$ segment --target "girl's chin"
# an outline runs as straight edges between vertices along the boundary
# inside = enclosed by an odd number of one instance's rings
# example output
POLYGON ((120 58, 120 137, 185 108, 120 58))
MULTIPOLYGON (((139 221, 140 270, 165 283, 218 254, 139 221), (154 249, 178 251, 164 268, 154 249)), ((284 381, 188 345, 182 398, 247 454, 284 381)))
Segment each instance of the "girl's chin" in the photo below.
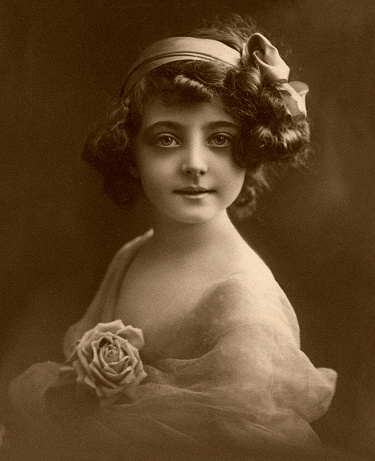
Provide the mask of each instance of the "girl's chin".
POLYGON ((177 223, 193 225, 196 224, 203 224, 207 222, 211 222, 216 220, 219 222, 223 217, 227 216, 227 207, 232 203, 228 201, 220 201, 206 200, 182 199, 178 198, 178 200, 171 203, 159 202, 155 201, 153 202, 149 199, 155 224, 160 223, 177 223))
POLYGON ((200 225, 206 223, 211 222, 217 219, 219 221, 222 216, 226 215, 226 209, 213 212, 205 212, 202 210, 199 212, 181 213, 161 213, 157 211, 156 214, 157 215, 164 220, 173 223, 177 223, 192 225, 200 225))

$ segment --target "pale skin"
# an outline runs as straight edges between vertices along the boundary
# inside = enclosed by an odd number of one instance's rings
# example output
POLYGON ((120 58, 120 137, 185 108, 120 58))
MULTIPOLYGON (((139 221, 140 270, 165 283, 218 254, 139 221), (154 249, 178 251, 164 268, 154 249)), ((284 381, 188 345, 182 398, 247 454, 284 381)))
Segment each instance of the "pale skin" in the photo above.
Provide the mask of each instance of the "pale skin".
POLYGON ((146 338, 150 338, 162 331, 170 323, 191 312, 209 288, 239 272, 247 271, 257 257, 240 235, 228 217, 227 209, 237 197, 243 185, 245 170, 235 164, 232 157, 233 146, 239 131, 239 125, 225 110, 220 101, 209 102, 194 102, 167 106, 157 100, 147 104, 140 131, 135 142, 137 172, 152 210, 154 235, 139 251, 129 267, 123 282, 117 316, 126 322, 142 329, 146 338), (205 189, 196 191, 196 186, 205 189))

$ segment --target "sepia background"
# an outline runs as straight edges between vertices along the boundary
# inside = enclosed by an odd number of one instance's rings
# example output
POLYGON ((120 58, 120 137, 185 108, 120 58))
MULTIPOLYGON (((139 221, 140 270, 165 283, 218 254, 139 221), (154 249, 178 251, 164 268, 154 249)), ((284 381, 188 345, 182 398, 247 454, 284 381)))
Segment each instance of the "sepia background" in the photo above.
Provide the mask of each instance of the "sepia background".
POLYGON ((92 298, 111 258, 121 245, 148 228, 148 219, 142 208, 119 210, 101 193, 101 179, 80 160, 80 152, 86 135, 93 123, 104 115, 110 103, 117 95, 127 69, 144 45, 163 36, 190 30, 216 14, 231 12, 251 15, 280 49, 287 53, 293 77, 309 83, 308 108, 312 123, 314 154, 308 169, 284 173, 273 186, 273 191, 262 196, 256 215, 239 223, 240 231, 268 263, 293 304, 300 322, 302 347, 315 365, 337 369, 339 376, 337 391, 330 412, 313 426, 325 443, 371 457, 375 454, 375 197, 374 121, 375 3, 371 0, 252 1, 228 0, 3 0, 0 5, 1 178, 0 185, 1 208, 0 379, 0 423, 6 415, 6 390, 9 380, 34 362, 62 359, 61 342, 66 328, 81 316, 92 298))

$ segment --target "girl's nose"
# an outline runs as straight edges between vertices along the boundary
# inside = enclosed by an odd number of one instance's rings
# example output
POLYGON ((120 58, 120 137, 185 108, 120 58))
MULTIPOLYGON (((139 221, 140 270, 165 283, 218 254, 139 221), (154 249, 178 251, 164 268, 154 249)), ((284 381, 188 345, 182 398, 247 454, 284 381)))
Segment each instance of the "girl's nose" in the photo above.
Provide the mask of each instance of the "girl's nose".
POLYGON ((208 166, 207 168, 207 163, 204 158, 202 150, 199 148, 191 148, 187 154, 184 158, 182 165, 182 172, 187 175, 198 176, 203 175, 207 172, 208 166))

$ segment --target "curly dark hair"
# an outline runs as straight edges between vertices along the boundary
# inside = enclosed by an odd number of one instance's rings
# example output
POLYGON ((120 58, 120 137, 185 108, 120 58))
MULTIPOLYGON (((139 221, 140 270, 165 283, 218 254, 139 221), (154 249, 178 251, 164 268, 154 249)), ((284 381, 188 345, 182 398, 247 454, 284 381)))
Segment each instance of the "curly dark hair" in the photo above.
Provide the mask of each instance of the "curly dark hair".
MULTIPOLYGON (((146 103, 158 97, 164 102, 191 101, 211 101, 215 98, 220 98, 229 114, 239 121, 240 131, 233 154, 236 164, 247 169, 243 189, 233 205, 238 214, 245 215, 251 214, 255 208, 258 192, 267 186, 269 174, 277 168, 289 165, 296 166, 304 163, 310 148, 310 133, 308 120, 303 116, 296 119, 289 115, 284 104, 278 87, 265 79, 256 67, 241 63, 237 68, 218 61, 192 61, 186 60, 165 64, 153 70, 136 83, 128 95, 121 95, 114 108, 107 117, 88 137, 82 153, 83 159, 104 175, 104 190, 119 207, 131 203, 141 189, 140 180, 133 174, 135 163, 132 145, 132 141, 140 129, 143 111, 146 103)), ((243 43, 257 30, 251 19, 233 15, 223 21, 217 20, 210 26, 195 31, 188 36, 218 40, 240 52, 243 43)))

